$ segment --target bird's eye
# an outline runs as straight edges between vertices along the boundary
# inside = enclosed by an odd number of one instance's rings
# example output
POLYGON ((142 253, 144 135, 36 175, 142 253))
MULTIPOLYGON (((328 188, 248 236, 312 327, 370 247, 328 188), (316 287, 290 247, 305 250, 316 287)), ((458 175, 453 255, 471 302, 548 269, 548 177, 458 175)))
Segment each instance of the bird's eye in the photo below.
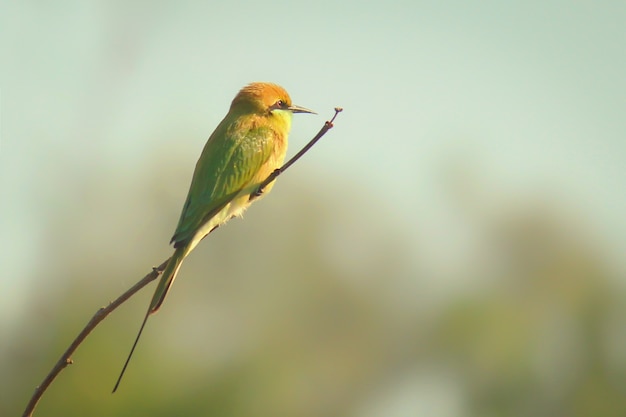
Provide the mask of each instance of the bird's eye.
POLYGON ((285 104, 283 100, 278 100, 275 105, 276 107, 281 108, 285 106, 285 104))

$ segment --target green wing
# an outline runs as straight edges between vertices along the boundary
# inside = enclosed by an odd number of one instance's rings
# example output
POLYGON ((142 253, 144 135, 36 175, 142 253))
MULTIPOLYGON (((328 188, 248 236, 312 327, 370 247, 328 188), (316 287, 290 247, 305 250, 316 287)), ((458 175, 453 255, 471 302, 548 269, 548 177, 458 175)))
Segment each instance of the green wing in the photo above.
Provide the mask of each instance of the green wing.
POLYGON ((248 129, 243 129, 236 123, 225 124, 224 120, 209 139, 196 166, 189 192, 174 235, 171 240, 177 248, 189 242, 199 228, 208 222, 230 202, 234 199, 241 190, 248 186, 256 174, 269 159, 273 149, 274 139, 275 134, 273 130, 263 127, 248 129))

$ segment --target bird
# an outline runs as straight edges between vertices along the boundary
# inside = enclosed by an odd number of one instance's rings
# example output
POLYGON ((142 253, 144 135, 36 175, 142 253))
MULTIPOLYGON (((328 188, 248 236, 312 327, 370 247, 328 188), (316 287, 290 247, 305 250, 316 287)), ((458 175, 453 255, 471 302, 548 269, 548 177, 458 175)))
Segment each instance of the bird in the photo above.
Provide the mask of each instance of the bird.
POLYGON ((274 182, 267 184, 259 194, 259 186, 273 171, 281 167, 286 154, 288 138, 293 114, 298 113, 317 114, 311 110, 293 104, 288 92, 279 85, 265 82, 253 82, 243 87, 232 101, 228 112, 210 136, 195 167, 190 187, 174 234, 170 242, 175 250, 164 269, 133 345, 112 392, 117 390, 149 317, 160 309, 173 283, 184 260, 203 238, 232 218, 241 216, 248 206, 271 190, 274 182))

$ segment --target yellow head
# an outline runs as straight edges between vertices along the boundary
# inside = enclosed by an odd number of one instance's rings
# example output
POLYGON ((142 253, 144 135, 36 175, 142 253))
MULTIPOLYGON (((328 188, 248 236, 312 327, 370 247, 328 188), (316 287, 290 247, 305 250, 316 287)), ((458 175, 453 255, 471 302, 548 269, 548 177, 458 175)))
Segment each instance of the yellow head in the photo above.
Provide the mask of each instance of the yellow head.
POLYGON ((241 89, 233 100, 231 105, 230 112, 243 113, 252 113, 260 116, 273 117, 277 117, 281 119, 289 125, 293 113, 316 113, 308 109, 299 106, 293 105, 290 97, 286 90, 280 86, 272 83, 258 82, 254 82, 241 89))

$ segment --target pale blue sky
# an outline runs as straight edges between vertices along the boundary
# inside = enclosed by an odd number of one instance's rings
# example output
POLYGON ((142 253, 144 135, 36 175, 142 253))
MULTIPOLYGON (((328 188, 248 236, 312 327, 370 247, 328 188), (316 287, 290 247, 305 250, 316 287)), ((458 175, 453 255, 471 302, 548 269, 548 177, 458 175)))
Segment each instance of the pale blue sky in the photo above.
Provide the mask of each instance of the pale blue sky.
POLYGON ((305 143, 338 104, 346 108, 333 131, 306 157, 298 168, 319 176, 317 182, 339 179, 365 191, 398 215, 383 220, 390 227, 414 228, 418 214, 432 239, 447 247, 455 232, 443 233, 450 223, 437 200, 443 169, 458 160, 488 188, 487 195, 522 195, 531 192, 554 194, 579 213, 607 248, 607 254, 624 270, 626 192, 626 54, 625 3, 619 0, 582 4, 563 1, 485 2, 220 2, 74 2, 27 2, 4 4, 0 19, 2 52, 0 103, 0 142, 2 265, 0 316, 5 324, 19 314, 32 263, 42 249, 37 233, 49 219, 47 208, 68 202, 80 211, 80 201, 71 185, 90 173, 107 173, 124 182, 149 160, 153 148, 197 155, 238 89, 249 81, 274 81, 288 89, 295 103, 317 110, 319 117, 297 116, 291 136, 291 154, 305 143))

